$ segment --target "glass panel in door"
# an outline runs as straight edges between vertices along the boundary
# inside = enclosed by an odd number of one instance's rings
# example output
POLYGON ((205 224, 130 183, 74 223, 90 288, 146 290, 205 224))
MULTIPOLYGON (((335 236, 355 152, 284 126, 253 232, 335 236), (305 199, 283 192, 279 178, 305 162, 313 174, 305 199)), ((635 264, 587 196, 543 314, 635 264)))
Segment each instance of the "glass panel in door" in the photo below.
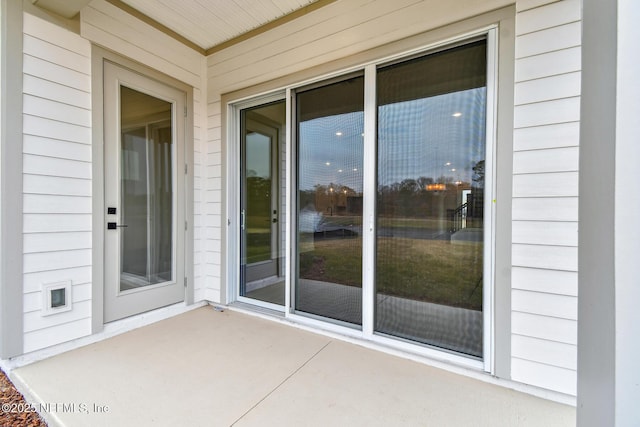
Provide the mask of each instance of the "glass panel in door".
POLYGON ((186 92, 105 60, 104 65, 104 220, 104 321, 109 322, 183 301, 185 297, 185 269, 184 256, 185 228, 176 224, 185 224, 185 174, 181 173, 185 164, 185 117, 176 111, 185 111, 186 92))
POLYGON ((173 154, 171 114, 172 104, 168 102, 123 86, 120 87, 121 110, 121 164, 119 228, 121 232, 120 292, 171 281, 173 277, 173 181, 172 175, 173 154))
POLYGON ((297 140, 297 275, 294 292, 294 307, 296 311, 357 325, 362 325, 362 237, 364 97, 364 78, 360 75, 335 83, 300 91, 296 94, 297 140))
POLYGON ((284 305, 285 290, 283 253, 284 245, 284 193, 280 187, 285 184, 279 177, 284 177, 285 157, 281 152, 284 147, 284 129, 286 118, 285 101, 278 101, 273 103, 241 111, 241 160, 241 275, 239 296, 281 306, 284 305))
POLYGON ((378 153, 377 172, 376 299, 375 328, 378 332, 475 356, 482 357, 483 299, 484 184, 486 140, 486 44, 484 40, 434 54, 379 68, 377 72, 378 153))

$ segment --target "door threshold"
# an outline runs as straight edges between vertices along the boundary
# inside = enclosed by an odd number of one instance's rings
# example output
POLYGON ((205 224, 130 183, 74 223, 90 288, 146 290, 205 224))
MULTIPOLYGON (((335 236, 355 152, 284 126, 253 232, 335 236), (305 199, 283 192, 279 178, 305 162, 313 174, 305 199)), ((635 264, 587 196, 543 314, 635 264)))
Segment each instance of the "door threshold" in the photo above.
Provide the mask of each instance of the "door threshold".
MULTIPOLYGON (((235 301, 226 306, 230 309, 239 311, 251 314, 256 314, 283 319, 285 319, 285 315, 284 311, 278 310, 273 309, 240 301, 235 301)), ((223 306, 213 304, 214 308, 225 307, 223 306)))

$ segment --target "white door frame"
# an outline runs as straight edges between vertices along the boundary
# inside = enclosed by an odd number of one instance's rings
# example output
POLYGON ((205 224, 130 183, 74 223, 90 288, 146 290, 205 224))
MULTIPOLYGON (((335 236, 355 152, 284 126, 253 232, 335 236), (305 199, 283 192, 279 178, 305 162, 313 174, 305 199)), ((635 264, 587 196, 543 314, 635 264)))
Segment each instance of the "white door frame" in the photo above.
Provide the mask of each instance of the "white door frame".
MULTIPOLYGON (((494 372, 494 325, 495 309, 494 305, 495 221, 495 207, 493 201, 497 192, 495 176, 496 151, 495 147, 496 129, 497 39, 498 25, 491 25, 407 51, 403 51, 389 57, 382 57, 357 67, 347 67, 341 71, 286 85, 287 117, 287 207, 286 291, 284 311, 286 318, 311 327, 395 348, 400 350, 489 372, 494 372), (295 271, 292 260, 296 249, 293 239, 295 227, 295 211, 293 205, 295 188, 295 143, 290 140, 294 124, 291 111, 293 102, 290 93, 297 88, 345 75, 355 70, 365 70, 365 86, 371 85, 375 75, 376 65, 459 43, 464 43, 476 37, 487 37, 487 90, 486 159, 487 168, 491 173, 485 177, 485 202, 487 217, 485 224, 485 244, 483 306, 483 356, 481 360, 427 345, 416 344, 374 333, 372 321, 364 316, 362 328, 351 328, 335 322, 296 313, 293 309, 291 300, 292 282, 295 271)), ((229 252, 227 277, 229 288, 227 303, 244 300, 237 297, 239 278, 239 248, 231 247, 236 243, 239 230, 235 225, 239 212, 238 157, 238 112, 242 109, 267 103, 275 98, 259 95, 254 98, 236 100, 230 99, 227 105, 228 140, 227 163, 229 169, 228 204, 229 232, 227 236, 227 245, 229 252)), ((366 252, 362 260, 368 277, 363 284, 363 311, 373 312, 372 265, 373 244, 369 237, 369 243, 363 242, 366 252)), ((370 235, 375 229, 374 212, 375 173, 366 173, 364 179, 369 197, 362 218, 370 235)), ((369 89, 365 94, 365 137, 370 139, 365 145, 371 147, 374 140, 376 121, 366 115, 374 110, 375 102, 369 89)), ((365 150, 365 164, 375 164, 375 153, 371 150, 365 150)))
POLYGON ((176 172, 184 173, 183 186, 174 189, 182 198, 181 204, 184 208, 184 237, 182 247, 176 251, 176 258, 184 265, 184 301, 178 304, 191 305, 194 301, 194 240, 193 225, 194 203, 194 185, 193 166, 194 162, 193 139, 194 122, 193 117, 193 88, 183 82, 97 46, 92 46, 92 129, 92 206, 93 210, 92 227, 93 244, 92 253, 92 333, 101 332, 104 328, 105 319, 104 312, 105 270, 104 266, 105 246, 105 233, 112 230, 106 230, 105 173, 104 134, 104 65, 107 60, 142 76, 172 87, 185 93, 183 154, 180 168, 185 168, 176 172))
MULTIPOLYGON (((227 107, 227 116, 229 124, 227 128, 227 141, 232 142, 227 146, 226 159, 228 183, 227 204, 227 237, 226 246, 227 268, 225 276, 227 285, 225 303, 231 303, 237 301, 244 302, 276 311, 282 312, 284 308, 275 304, 239 296, 240 284, 240 220, 241 210, 240 149, 240 111, 245 109, 270 103, 285 100, 286 91, 278 91, 269 94, 235 102, 229 103, 227 107)), ((288 264, 283 269, 285 273, 285 282, 288 282, 288 264)), ((282 227, 289 227, 285 224, 278 224, 279 234, 283 232, 282 227)), ((283 262, 288 263, 288 257, 285 256, 283 262)), ((285 108, 288 112, 289 105, 285 108)), ((289 196, 287 191, 285 198, 289 196)))

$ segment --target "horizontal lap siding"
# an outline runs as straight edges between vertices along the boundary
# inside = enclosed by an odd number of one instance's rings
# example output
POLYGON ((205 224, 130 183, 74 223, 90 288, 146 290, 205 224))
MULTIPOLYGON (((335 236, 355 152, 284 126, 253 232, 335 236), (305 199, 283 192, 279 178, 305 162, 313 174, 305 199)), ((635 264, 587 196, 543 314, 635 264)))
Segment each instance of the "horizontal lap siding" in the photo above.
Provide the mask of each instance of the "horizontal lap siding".
POLYGON ((169 36, 158 31, 118 8, 104 1, 95 1, 81 11, 81 34, 85 38, 135 60, 147 66, 169 75, 194 87, 200 87, 201 83, 200 77, 202 56, 169 36))
POLYGON ((205 186, 206 190, 202 204, 206 217, 203 229, 204 233, 204 253, 205 261, 202 272, 207 284, 206 291, 206 299, 220 303, 221 299, 221 289, 222 255, 221 244, 223 219, 222 206, 222 156, 221 133, 221 102, 218 94, 215 99, 208 98, 207 115, 208 128, 207 133, 206 156, 206 181, 205 186))
POLYGON ((24 351, 28 352, 90 334, 91 302, 91 254, 92 248, 91 225, 91 65, 89 43, 77 35, 26 13, 24 19, 23 68, 23 176, 24 324, 24 351), (72 282, 72 311, 46 317, 42 316, 42 284, 67 280, 72 282))
POLYGON ((207 126, 207 104, 204 99, 206 96, 206 80, 205 76, 206 70, 204 58, 201 58, 201 83, 200 87, 194 89, 194 163, 193 167, 194 181, 194 193, 193 197, 194 211, 193 225, 194 231, 194 246, 193 250, 194 256, 194 301, 206 300, 205 293, 205 279, 203 274, 204 252, 203 248, 205 243, 203 228, 203 224, 202 201, 204 197, 204 186, 202 183, 204 161, 202 157, 206 156, 203 145, 206 140, 207 126))
POLYGON ((512 231, 512 379, 552 390, 574 395, 576 391, 577 320, 578 171, 581 68, 580 0, 523 0, 517 1, 515 87, 512 231))
POLYGON ((194 232, 194 247, 186 250, 193 250, 194 262, 195 302, 204 299, 203 256, 204 241, 202 237, 202 231, 203 169, 204 143, 207 134, 206 91, 206 60, 202 55, 120 9, 104 1, 94 1, 81 11, 81 35, 92 42, 183 82, 193 87, 193 117, 194 121, 193 136, 194 162, 193 166, 194 182, 194 191, 192 198, 194 205, 194 218, 188 221, 194 232))

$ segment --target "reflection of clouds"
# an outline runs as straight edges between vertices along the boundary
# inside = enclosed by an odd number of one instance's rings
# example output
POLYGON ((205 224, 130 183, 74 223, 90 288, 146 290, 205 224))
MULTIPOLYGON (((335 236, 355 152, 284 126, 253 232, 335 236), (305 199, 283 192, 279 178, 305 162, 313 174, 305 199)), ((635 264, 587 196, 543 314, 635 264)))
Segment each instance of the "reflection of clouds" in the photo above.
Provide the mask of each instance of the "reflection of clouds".
MULTIPOLYGON (((425 177, 444 180, 450 182, 472 182, 474 165, 485 158, 485 133, 486 127, 485 88, 477 88, 432 97, 385 105, 378 108, 378 185, 387 185, 411 178, 425 177), (461 116, 452 116, 459 111, 461 116)), ((353 112, 318 118, 300 123, 299 164, 299 189, 310 190, 315 186, 332 184, 348 186, 359 193, 362 189, 364 112, 353 112)))
POLYGON ((332 184, 347 186, 358 191, 362 191, 362 173, 364 116, 362 111, 318 118, 300 123, 300 132, 299 155, 300 161, 299 188, 305 190, 313 189, 316 184, 327 185, 332 184))
POLYGON ((246 158, 247 176, 257 176, 265 178, 270 178, 271 174, 271 166, 270 162, 271 158, 271 139, 267 136, 254 132, 246 135, 246 158))
POLYGON ((428 177, 470 182, 473 175, 472 167, 485 156, 485 88, 478 88, 431 97, 381 106, 378 110, 379 121, 378 130, 379 184, 386 185, 409 178, 428 177), (454 117, 452 112, 463 112, 460 116, 454 117))

